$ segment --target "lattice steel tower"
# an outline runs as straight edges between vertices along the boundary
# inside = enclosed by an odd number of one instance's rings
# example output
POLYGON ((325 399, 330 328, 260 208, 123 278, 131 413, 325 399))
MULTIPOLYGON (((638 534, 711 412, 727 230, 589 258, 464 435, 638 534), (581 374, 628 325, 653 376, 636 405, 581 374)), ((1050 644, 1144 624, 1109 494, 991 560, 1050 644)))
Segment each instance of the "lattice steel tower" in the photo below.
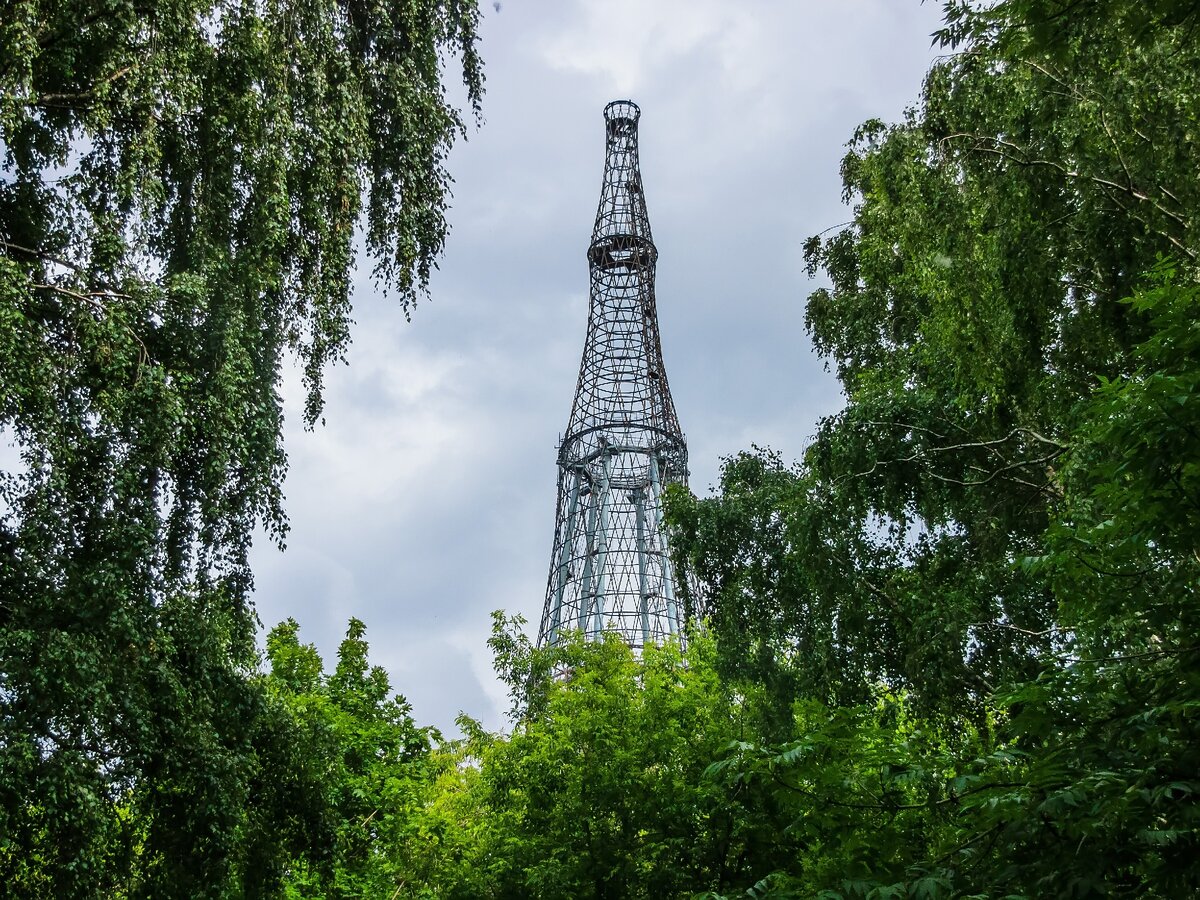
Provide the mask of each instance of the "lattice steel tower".
POLYGON ((640 110, 632 101, 611 102, 605 109, 606 161, 599 206, 588 254, 590 270, 590 306, 586 338, 570 420, 558 452, 558 496, 554 546, 538 645, 554 645, 567 629, 580 629, 593 639, 605 630, 615 630, 636 650, 681 631, 681 608, 662 521, 662 488, 670 482, 687 483, 687 454, 663 366, 655 303, 654 284, 657 251, 652 239, 639 168, 637 129, 640 110))

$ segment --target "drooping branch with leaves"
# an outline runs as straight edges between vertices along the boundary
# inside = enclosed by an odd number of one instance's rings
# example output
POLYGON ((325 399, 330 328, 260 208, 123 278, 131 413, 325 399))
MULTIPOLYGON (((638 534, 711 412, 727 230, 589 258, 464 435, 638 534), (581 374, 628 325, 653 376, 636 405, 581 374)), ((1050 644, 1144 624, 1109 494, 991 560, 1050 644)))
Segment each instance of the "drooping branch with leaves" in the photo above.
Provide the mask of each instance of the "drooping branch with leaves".
POLYGON ((46 896, 79 896, 116 890, 114 879, 131 878, 138 895, 217 896, 255 865, 237 854, 261 755, 254 749, 264 701, 247 678, 255 659, 247 552, 256 527, 284 540, 281 370, 291 357, 304 367, 309 425, 321 417, 323 371, 342 356, 350 338, 350 282, 359 233, 379 281, 407 310, 424 288, 446 236, 447 152, 467 124, 446 95, 446 68, 458 68, 476 115, 483 89, 473 0, 168 2, 14 0, 0 13, 0 430, 17 452, 0 485, 0 880, 46 896))

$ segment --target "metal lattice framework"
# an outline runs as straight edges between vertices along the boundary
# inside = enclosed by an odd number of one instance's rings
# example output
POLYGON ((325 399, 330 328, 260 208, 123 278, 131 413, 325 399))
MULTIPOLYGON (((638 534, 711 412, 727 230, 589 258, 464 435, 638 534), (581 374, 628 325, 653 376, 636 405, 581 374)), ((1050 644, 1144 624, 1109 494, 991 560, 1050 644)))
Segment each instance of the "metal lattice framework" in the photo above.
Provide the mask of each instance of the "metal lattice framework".
POLYGON ((662 489, 670 482, 687 483, 687 453, 663 366, 654 290, 657 251, 652 239, 639 168, 637 125, 641 110, 633 102, 622 99, 606 106, 606 162, 598 212, 588 254, 590 270, 590 305, 587 332, 574 404, 558 456, 558 493, 555 538, 539 640, 541 646, 557 644, 565 631, 578 628, 594 639, 606 630, 616 631, 636 650, 681 632, 681 609, 662 520, 662 489))

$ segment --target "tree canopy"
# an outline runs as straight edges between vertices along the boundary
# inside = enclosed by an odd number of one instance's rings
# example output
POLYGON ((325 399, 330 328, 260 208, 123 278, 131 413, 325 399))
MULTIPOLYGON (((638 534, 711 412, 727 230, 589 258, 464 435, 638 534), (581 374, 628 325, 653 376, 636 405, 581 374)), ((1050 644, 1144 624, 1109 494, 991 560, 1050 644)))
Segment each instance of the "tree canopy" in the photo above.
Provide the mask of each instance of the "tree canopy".
MULTIPOLYGON (((718 497, 674 497, 681 559, 708 592, 723 673, 770 686, 781 702, 801 694, 852 711, 883 689, 898 694, 925 733, 976 735, 966 746, 897 745, 878 785, 839 800, 862 812, 852 834, 877 856, 886 848, 866 825, 871 810, 919 818, 923 850, 854 870, 822 888, 843 896, 1183 896, 1196 892, 1195 729, 1196 692, 1195 395, 1197 196, 1192 135, 1200 94, 1195 4, 1013 0, 992 4, 949 3, 940 40, 948 52, 928 73, 920 103, 898 123, 866 122, 851 139, 841 172, 853 222, 804 248, 810 271, 829 278, 808 300, 808 330, 844 385, 846 408, 823 421, 802 463, 790 468, 770 453, 746 453, 727 461, 718 497)), ((795 771, 797 803, 824 775, 807 768, 812 726, 787 714, 766 745, 729 761, 737 772, 795 771)), ((808 896, 812 868, 799 861, 777 873, 778 890, 808 896)))
POLYGON ((476 47, 477 7, 471 0, 410 2, 166 2, 13 0, 0 19, 0 427, 20 459, 0 482, 0 879, 34 897, 106 894, 127 877, 139 896, 225 896, 227 884, 254 871, 251 805, 270 765, 259 745, 275 722, 252 678, 255 630, 247 552, 256 527, 283 541, 280 367, 291 354, 304 366, 309 424, 320 418, 322 373, 348 346, 355 239, 360 227, 379 282, 408 307, 423 289, 446 236, 447 150, 466 125, 442 85, 444 60, 454 56, 476 113, 484 85, 476 47))

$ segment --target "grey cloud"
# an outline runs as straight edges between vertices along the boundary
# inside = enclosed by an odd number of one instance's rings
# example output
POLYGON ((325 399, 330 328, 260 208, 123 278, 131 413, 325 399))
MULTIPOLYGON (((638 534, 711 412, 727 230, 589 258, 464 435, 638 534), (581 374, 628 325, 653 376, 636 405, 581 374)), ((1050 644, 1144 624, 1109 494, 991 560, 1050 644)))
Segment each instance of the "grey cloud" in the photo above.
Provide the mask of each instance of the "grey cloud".
MULTIPOLYGON (((567 420, 585 330, 588 274, 585 256, 603 168, 602 106, 622 91, 605 69, 612 29, 584 33, 601 4, 509 2, 485 20, 483 51, 489 65, 484 127, 453 151, 450 163, 456 181, 449 243, 428 302, 418 305, 411 324, 363 278, 356 288, 356 338, 348 366, 330 372, 327 427, 307 434, 298 427, 299 392, 288 387, 290 473, 286 486, 292 531, 282 556, 264 542, 255 551, 260 616, 269 625, 292 614, 305 635, 331 660, 350 614, 366 621, 374 659, 390 669, 396 689, 410 697, 417 719, 450 731, 460 708, 495 728, 503 725, 503 694, 491 675, 486 640, 492 608, 524 614, 535 626, 543 599, 553 523, 555 440, 567 420), (585 61, 573 65, 562 48, 591 48, 585 61)), ((813 354, 803 330, 803 300, 814 285, 802 275, 802 239, 849 217, 840 200, 838 166, 850 133, 865 117, 897 118, 918 93, 938 12, 935 5, 876 0, 831 4, 664 2, 659 31, 613 56, 634 61, 633 98, 641 104, 642 163, 652 224, 660 252, 657 290, 665 359, 680 417, 690 442, 693 488, 703 493, 717 478, 719 458, 757 441, 797 457, 819 418, 840 406, 838 387, 813 354), (661 31, 677 15, 701 17, 661 31)))

